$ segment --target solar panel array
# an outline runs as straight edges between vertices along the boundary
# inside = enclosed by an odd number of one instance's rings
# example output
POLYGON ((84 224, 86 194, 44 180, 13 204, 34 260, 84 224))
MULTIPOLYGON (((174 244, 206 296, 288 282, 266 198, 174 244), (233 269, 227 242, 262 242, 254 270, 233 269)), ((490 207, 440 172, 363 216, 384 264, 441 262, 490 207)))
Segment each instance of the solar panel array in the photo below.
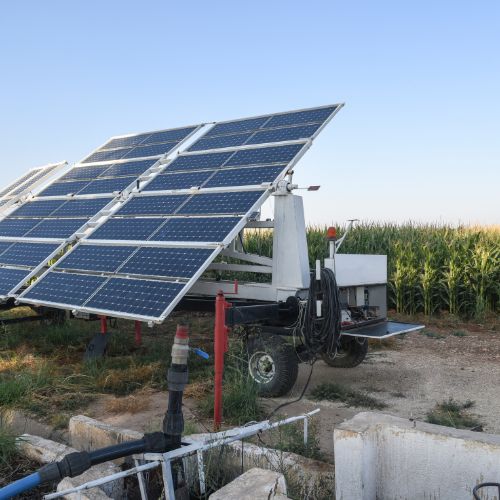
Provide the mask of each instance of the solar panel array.
MULTIPOLYGON (((170 312, 222 249, 232 241, 271 193, 273 183, 284 177, 310 145, 312 140, 342 106, 335 105, 313 109, 217 123, 196 139, 190 147, 158 165, 146 176, 142 175, 140 185, 94 226, 66 254, 19 297, 23 302, 146 321, 163 321, 170 312)), ((185 128, 172 132, 149 133, 113 139, 86 158, 81 164, 44 190, 39 196, 47 202, 62 194, 86 198, 91 194, 101 198, 136 182, 141 170, 153 166, 143 156, 156 154, 155 161, 178 144, 180 134, 192 133, 185 128)), ((23 208, 23 219, 28 220, 33 212, 48 218, 65 213, 68 221, 87 207, 48 204, 23 208)))
MULTIPOLYGON (((142 181, 164 155, 174 150, 193 133, 200 129, 199 125, 178 129, 114 138, 51 183, 35 196, 10 207, 5 216, 0 219, 0 253, 0 277, 0 297, 14 296, 34 276, 47 267, 49 261, 59 257, 104 214, 120 203, 120 195, 140 186, 142 181), (101 153, 106 155, 118 145, 122 151, 124 146, 136 142, 142 147, 139 156, 131 152, 133 148, 127 147, 127 155, 114 154, 120 161, 108 162, 99 161, 101 153), (151 145, 155 145, 155 150, 145 150, 151 145), (12 251, 18 255, 18 259, 12 258, 12 251)), ((27 186, 34 186, 41 177, 48 174, 47 169, 36 169, 9 187, 7 193, 8 197, 27 186)))
POLYGON ((13 203, 22 196, 29 193, 36 185, 45 180, 59 168, 66 164, 63 162, 35 168, 23 175, 0 192, 0 209, 10 203, 13 203))

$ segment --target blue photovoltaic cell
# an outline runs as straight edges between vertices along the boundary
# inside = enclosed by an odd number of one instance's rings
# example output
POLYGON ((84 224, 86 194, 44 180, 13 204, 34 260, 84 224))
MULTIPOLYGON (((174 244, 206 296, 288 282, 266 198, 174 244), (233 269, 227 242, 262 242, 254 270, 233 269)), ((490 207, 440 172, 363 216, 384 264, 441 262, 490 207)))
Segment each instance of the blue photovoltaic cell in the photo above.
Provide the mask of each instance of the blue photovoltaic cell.
POLYGON ((238 192, 214 193, 197 194, 193 195, 190 199, 178 212, 179 215, 224 214, 245 214, 256 202, 262 195, 265 191, 242 191, 238 192))
POLYGON ((210 137, 202 137, 189 148, 189 151, 197 151, 214 149, 232 147, 240 146, 244 144, 250 137, 253 133, 245 133, 241 134, 235 134, 222 136, 210 137))
POLYGON ((59 181, 80 180, 92 180, 97 177, 101 174, 106 171, 111 164, 97 166, 79 167, 75 167, 59 179, 59 181))
POLYGON ((100 161, 116 160, 124 158, 127 154, 132 151, 132 148, 123 148, 121 149, 112 150, 106 151, 107 150, 98 151, 92 154, 81 163, 102 162, 100 161))
POLYGON ((78 195, 88 194, 111 193, 117 191, 121 191, 128 187, 132 183, 137 179, 134 175, 130 177, 122 177, 107 179, 100 179, 92 181, 92 182, 79 191, 78 195))
POLYGON ((166 170, 167 172, 178 171, 204 169, 213 169, 218 168, 224 164, 234 152, 220 152, 218 153, 213 153, 179 156, 169 164, 166 170))
POLYGON ((155 132, 149 135, 146 140, 142 141, 142 145, 158 143, 169 142, 178 142, 186 138, 190 133, 194 131, 196 127, 184 127, 186 128, 167 130, 165 131, 155 132))
POLYGON ((89 218, 94 216, 112 200, 112 198, 99 198, 95 199, 87 199, 69 200, 51 214, 51 217, 84 217, 89 218))
POLYGON ((84 187, 89 185, 89 181, 76 181, 72 182, 58 182, 54 183, 49 186, 38 195, 39 197, 48 196, 62 196, 70 194, 76 194, 80 192, 84 187))
POLYGON ((142 174, 152 166, 158 160, 144 160, 140 161, 130 161, 128 162, 115 164, 106 169, 100 177, 110 177, 129 176, 133 175, 138 176, 142 174))
POLYGON ((247 144, 256 144, 278 142, 311 138, 321 125, 320 123, 312 125, 274 129, 256 132, 247 142, 247 144))
POLYGON ((238 151, 224 166, 234 166, 253 165, 275 163, 288 163, 296 156, 299 151, 303 148, 304 144, 293 144, 288 145, 242 150, 238 151))
POLYGON ((0 263, 7 265, 14 265, 35 267, 46 260, 58 247, 59 245, 39 243, 16 243, 10 248, 0 255, 0 263))
POLYGON ((0 241, 0 255, 4 253, 9 247, 13 245, 13 243, 11 242, 4 242, 0 241))
POLYGON ((3 296, 8 295, 11 290, 24 280, 25 280, 28 275, 31 271, 4 268, 0 268, 0 295, 3 296))
POLYGON ((22 206, 9 215, 12 217, 24 217, 28 216, 35 217, 41 217, 48 216, 58 208, 66 202, 63 200, 39 200, 26 203, 22 206))
POLYGON ((269 183, 274 182, 284 169, 285 169, 286 165, 280 165, 276 166, 249 167, 234 169, 226 169, 220 170, 203 186, 204 188, 234 186, 255 185, 259 185, 263 183, 269 183))
POLYGON ((258 129, 268 120, 269 116, 263 116, 265 117, 254 118, 235 121, 224 123, 219 123, 214 126, 206 135, 207 137, 210 136, 251 131, 258 129))
POLYGON ((41 223, 24 235, 31 238, 68 238, 82 226, 86 223, 81 219, 41 219, 41 223))
POLYGON ((23 236, 36 225, 39 224, 42 219, 19 219, 6 217, 4 220, 0 221, 0 236, 12 236, 21 237, 23 236))
POLYGON ((272 117, 270 121, 266 123, 265 128, 284 126, 299 124, 318 122, 323 122, 336 110, 337 106, 331 106, 325 108, 308 110, 281 114, 272 117))
POLYGON ((119 312, 150 317, 159 317, 185 285, 183 284, 160 281, 140 280, 120 278, 111 278, 85 305, 85 307, 119 312))
POLYGON ((112 139, 105 144, 100 150, 109 149, 119 148, 124 147, 131 147, 139 144, 152 134, 146 133, 144 134, 134 135, 132 136, 112 139))
POLYGON ((81 274, 49 272, 48 274, 36 282, 32 289, 23 297, 27 299, 36 300, 42 302, 50 302, 59 303, 72 306, 81 306, 96 290, 101 285, 106 281, 106 278, 81 274))
POLYGON ((190 218, 175 218, 169 219, 165 225, 155 234, 151 237, 151 241, 176 241, 217 242, 221 242, 240 221, 240 217, 213 217, 197 218, 194 217, 190 218))
POLYGON ((213 249, 171 248, 140 248, 125 264, 119 271, 122 274, 134 274, 152 276, 183 278, 190 278, 196 274, 200 267, 209 257, 213 253, 213 249))
POLYGON ((57 269, 66 269, 114 273, 123 262, 135 251, 136 247, 124 246, 115 246, 80 245, 75 249, 65 258, 57 264, 57 269))
POLYGON ((190 172, 175 174, 176 173, 159 175, 150 182, 144 189, 144 191, 189 189, 195 186, 200 186, 212 175, 214 171, 202 171, 200 172, 190 172))
POLYGON ((93 233, 90 235, 89 239, 130 240, 146 240, 159 226, 165 222, 164 219, 154 218, 139 218, 135 219, 131 218, 121 218, 117 219, 109 219, 93 233))
POLYGON ((148 146, 139 146, 135 148, 126 154, 123 158, 135 158, 142 157, 155 156, 162 155, 170 151, 175 148, 178 144, 178 142, 170 142, 170 143, 147 145, 148 146))
POLYGON ((134 197, 114 214, 119 216, 126 215, 169 215, 174 214, 181 204, 185 202, 188 198, 188 195, 173 195, 169 196, 156 196, 134 197))

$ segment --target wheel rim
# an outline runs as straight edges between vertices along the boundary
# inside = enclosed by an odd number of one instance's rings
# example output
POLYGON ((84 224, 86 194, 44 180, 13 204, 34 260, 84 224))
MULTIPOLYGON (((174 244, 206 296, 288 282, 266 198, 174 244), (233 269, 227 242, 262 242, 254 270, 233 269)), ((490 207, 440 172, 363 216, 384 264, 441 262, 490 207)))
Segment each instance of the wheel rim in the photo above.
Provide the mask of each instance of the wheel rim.
POLYGON ((265 384, 269 383, 274 379, 276 372, 276 367, 273 359, 268 353, 261 351, 263 352, 257 352, 252 355, 249 360, 249 371, 250 375, 257 383, 261 384, 265 384))

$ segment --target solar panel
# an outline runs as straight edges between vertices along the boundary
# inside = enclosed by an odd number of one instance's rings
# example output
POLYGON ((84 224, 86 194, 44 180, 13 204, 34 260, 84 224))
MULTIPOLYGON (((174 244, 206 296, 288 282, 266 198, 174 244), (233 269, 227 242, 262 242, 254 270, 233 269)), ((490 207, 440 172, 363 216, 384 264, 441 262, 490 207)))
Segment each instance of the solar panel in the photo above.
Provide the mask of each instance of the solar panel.
POLYGON ((200 186, 214 173, 213 169, 208 171, 195 172, 175 173, 159 175, 152 180, 144 189, 144 191, 167 190, 189 189, 196 186, 200 186))
POLYGON ((193 248, 156 248, 141 248, 118 270, 122 274, 134 274, 138 275, 177 278, 190 278, 196 274, 200 267, 210 256, 213 252, 213 249, 193 248))
POLYGON ((38 300, 51 303, 64 304, 70 307, 82 306, 88 299, 99 287, 105 283, 106 278, 92 275, 65 273, 50 271, 44 278, 38 281, 35 286, 27 290, 23 296, 25 299, 38 300))
POLYGON ((137 247, 129 246, 115 246, 81 245, 72 252, 65 258, 60 261, 57 265, 57 269, 79 270, 86 271, 105 272, 114 273, 123 263, 126 259, 130 257, 137 247))
POLYGON ((269 116, 264 116, 255 118, 232 121, 224 123, 219 123, 214 126, 207 134, 214 135, 218 135, 235 133, 249 131, 253 131, 259 129, 263 125, 264 125, 269 118, 269 116))
POLYGON ((16 269, 4 268, 0 268, 0 295, 5 295, 9 293, 17 284, 23 281, 28 277, 29 271, 16 269))
POLYGON ((90 182, 87 179, 82 181, 64 182, 56 182, 52 184, 43 190, 39 195, 39 197, 52 196, 64 196, 74 194, 78 194, 84 187, 89 185, 90 182))
POLYGON ((113 198, 98 198, 94 199, 77 199, 68 201, 63 204, 52 213, 49 215, 52 217, 79 217, 90 218, 96 214, 112 201, 113 198))
POLYGON ((77 231, 85 222, 80 219, 38 219, 38 224, 29 231, 25 233, 25 236, 32 238, 44 238, 67 239, 77 231))
POLYGON ((226 217, 193 217, 191 218, 171 218, 154 234, 149 238, 153 241, 178 242, 222 242, 235 227, 242 218, 226 217))
POLYGON ((275 143, 298 140, 307 140, 312 138, 323 124, 337 112, 340 106, 336 105, 327 107, 273 115, 268 115, 251 119, 239 120, 217 124, 207 132, 188 149, 191 151, 199 151, 254 144, 275 143))
POLYGON ((91 182, 82 188, 78 193, 78 195, 98 194, 105 193, 121 192, 134 182, 136 180, 136 176, 131 176, 129 177, 120 177, 108 179, 101 179, 95 180, 91 182))
POLYGON ((105 171, 100 177, 107 177, 134 176, 138 176, 142 174, 150 168, 157 160, 143 160, 141 161, 130 161, 122 163, 117 163, 112 165, 108 168, 105 171))
POLYGON ((60 246, 56 244, 36 243, 15 243, 10 245, 10 247, 0 255, 0 264, 5 265, 21 266, 34 267, 40 264, 40 262, 45 260, 60 246))
MULTIPOLYGON (((112 240, 133 240, 135 241, 146 240, 165 222, 163 219, 155 218, 120 218, 116 219, 109 219, 94 232, 90 235, 89 239, 112 240)), ((0 229, 1 231, 1 222, 0 229)))
POLYGON ((81 180, 92 180, 100 175, 106 171, 113 164, 108 164, 104 165, 96 166, 80 167, 76 167, 71 170, 59 179, 60 181, 81 180))
POLYGON ((209 193, 193 195, 177 212, 180 215, 222 214, 246 214, 251 208, 264 193, 264 191, 238 191, 236 192, 214 193, 209 193))
MULTIPOLYGON (((78 188, 76 196, 113 193, 134 185, 137 189, 125 192, 120 198, 124 203, 102 220, 93 219, 97 228, 84 235, 62 259, 18 298, 29 303, 45 304, 131 319, 162 321, 217 255, 243 228, 271 192, 272 185, 283 178, 309 146, 318 132, 340 107, 335 105, 307 110, 256 117, 215 124, 191 146, 190 151, 181 151, 172 159, 165 158, 157 163, 155 157, 178 148, 180 139, 190 136, 195 127, 113 138, 85 159, 78 168, 91 168, 84 175, 97 174, 89 179, 76 178, 84 184, 75 184, 75 180, 55 183, 43 193, 78 188), (78 281, 78 290, 67 296, 59 290, 78 281), (92 170, 91 162, 102 162, 99 169, 92 170), (151 157, 147 161, 130 159, 151 157), (142 176, 154 163, 155 167, 142 176)), ((51 218, 59 212, 74 219, 58 219, 58 223, 74 220, 76 212, 68 201, 49 214, 51 218)), ((38 232, 52 220, 45 217, 29 234, 38 232)), ((27 217, 14 219, 18 222, 31 220, 27 217)), ((5 220, 0 223, 0 233, 5 220)))
POLYGON ((133 279, 116 278, 112 278, 84 305, 91 309, 106 310, 153 318, 158 317, 179 293, 184 288, 185 284, 171 282, 133 279))
POLYGON ((43 217, 49 215, 66 202, 63 200, 38 200, 30 202, 23 205, 10 214, 10 217, 22 217, 26 216, 37 217, 43 217))
POLYGON ((217 153, 210 153, 180 156, 167 166, 166 172, 179 171, 185 171, 203 169, 212 169, 221 167, 231 156, 234 152, 221 152, 217 153))
POLYGON ((22 237, 30 230, 40 223, 41 219, 29 219, 13 218, 5 217, 0 223, 0 236, 11 237, 22 237))
POLYGON ((239 150, 226 162, 224 166, 236 166, 253 165, 277 163, 290 163, 304 146, 304 144, 300 144, 296 144, 250 149, 239 150))
POLYGON ((174 195, 170 196, 158 196, 136 197, 126 204, 114 214, 119 216, 126 215, 139 215, 143 216, 152 215, 170 215, 175 213, 188 198, 188 195, 174 195))
POLYGON ((247 144, 252 144, 267 143, 289 141, 310 138, 318 130, 321 124, 313 124, 315 125, 298 126, 268 130, 257 132, 245 143, 247 144))
POLYGON ((144 146, 142 145, 136 147, 127 153, 123 158, 133 158, 153 156, 157 156, 162 155, 172 150, 177 146, 177 142, 172 143, 167 143, 147 145, 144 146))
POLYGON ((226 169, 216 172, 214 176, 210 178, 207 183, 202 186, 206 188, 221 187, 255 185, 259 185, 263 183, 268 183, 272 182, 282 173, 286 166, 286 164, 274 166, 249 167, 230 169, 226 169))
POLYGON ((29 178, 34 176, 40 169, 39 168, 31 170, 12 183, 6 188, 0 192, 0 197, 2 197, 9 193, 29 179, 29 178))
POLYGON ((190 147, 190 151, 206 150, 231 147, 244 145, 248 139, 249 140, 253 133, 244 133, 242 134, 235 134, 220 136, 202 138, 190 147))
POLYGON ((6 242, 0 241, 0 255, 4 253, 13 243, 11 242, 6 242))

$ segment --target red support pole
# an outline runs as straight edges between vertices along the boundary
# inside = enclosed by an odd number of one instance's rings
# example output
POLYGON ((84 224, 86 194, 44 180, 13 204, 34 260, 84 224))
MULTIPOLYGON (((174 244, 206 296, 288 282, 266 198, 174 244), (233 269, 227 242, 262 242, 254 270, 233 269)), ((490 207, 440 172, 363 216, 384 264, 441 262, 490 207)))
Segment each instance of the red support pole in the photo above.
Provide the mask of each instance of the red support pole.
POLYGON ((226 302, 222 291, 218 291, 216 299, 215 310, 214 343, 214 369, 215 373, 214 384, 214 430, 220 429, 222 418, 222 387, 224 367, 224 354, 228 349, 228 328, 225 323, 225 309, 231 306, 226 302))
POLYGON ((135 321, 135 342, 136 346, 141 346, 142 342, 142 332, 141 327, 142 325, 140 321, 135 321))
POLYGON ((106 335, 107 333, 107 320, 106 316, 100 316, 100 321, 101 333, 102 335, 106 335))

